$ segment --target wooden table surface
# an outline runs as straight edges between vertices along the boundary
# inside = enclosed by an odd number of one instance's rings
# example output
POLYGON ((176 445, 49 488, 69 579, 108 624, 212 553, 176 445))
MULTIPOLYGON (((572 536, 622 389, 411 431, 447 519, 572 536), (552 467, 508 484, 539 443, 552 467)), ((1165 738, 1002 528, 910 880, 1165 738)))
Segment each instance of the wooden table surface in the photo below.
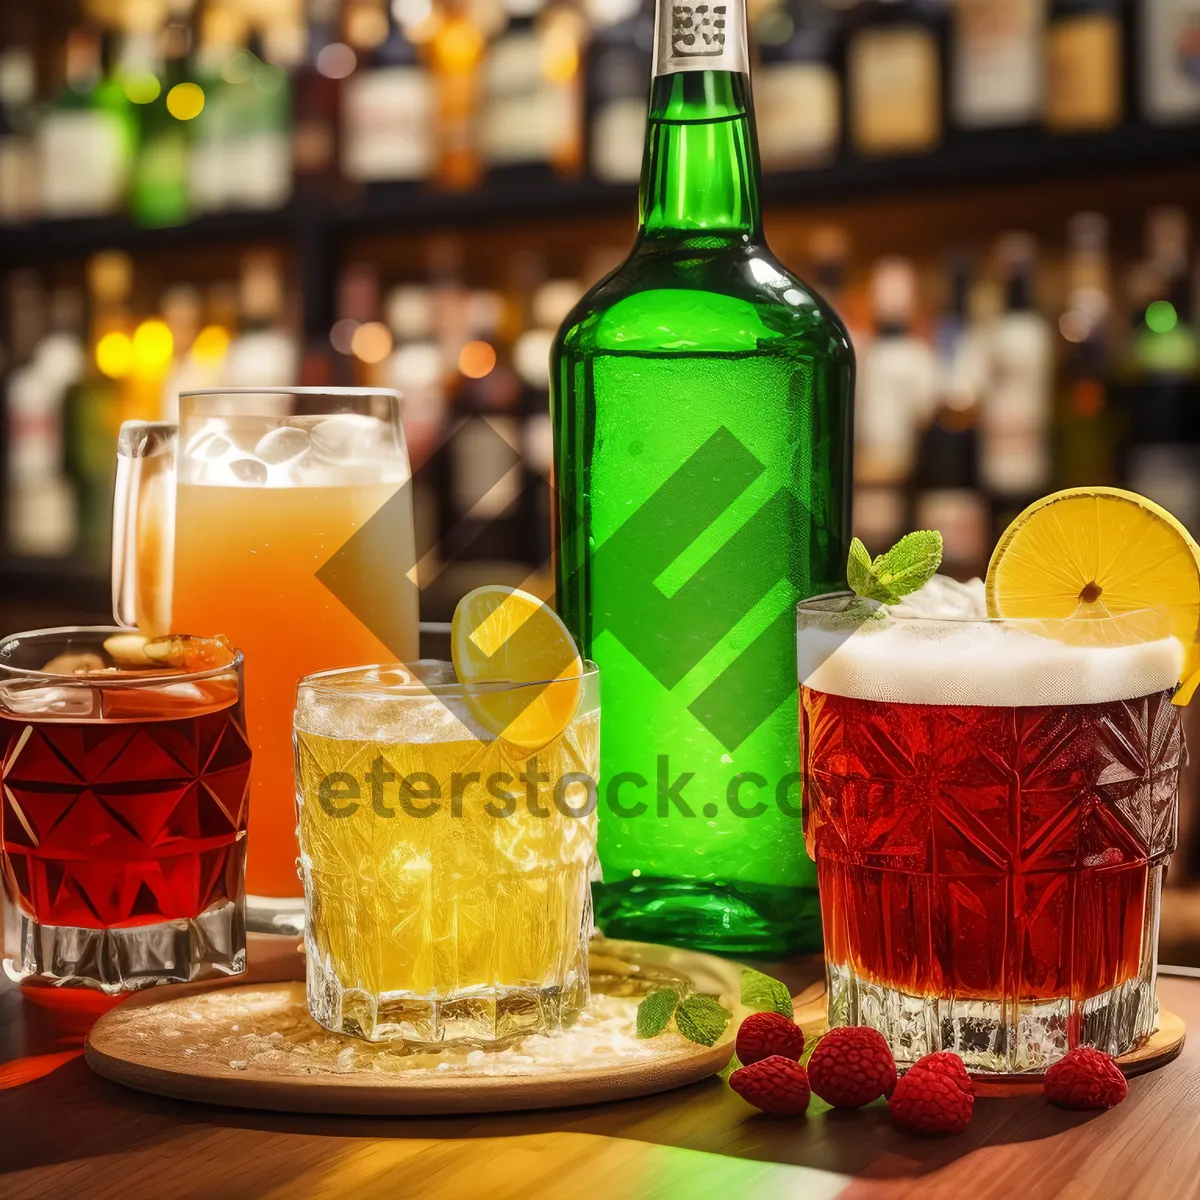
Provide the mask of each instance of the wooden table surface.
MULTIPOLYGON (((92 1075, 79 1055, 89 1016, 37 1008, 8 982, 0 984, 0 1172, 2 1200, 67 1197, 106 1200, 263 1197, 269 1200, 490 1197, 622 1200, 751 1200, 786 1197, 892 1200, 899 1197, 1043 1200, 1049 1197, 1173 1200, 1200 1196, 1200 1034, 1189 1039, 1180 1060, 1131 1082, 1128 1100, 1109 1114, 1066 1113, 1050 1107, 1039 1096, 977 1099, 972 1123, 963 1136, 927 1141, 895 1132, 882 1101, 856 1114, 832 1112, 810 1119, 780 1120, 758 1115, 717 1079, 646 1099, 583 1108, 482 1117, 378 1119, 297 1116, 186 1104, 129 1091, 92 1075)), ((1200 1032, 1200 978, 1162 977, 1161 1000, 1200 1032)), ((812 961, 773 967, 797 991, 815 977, 812 961)))

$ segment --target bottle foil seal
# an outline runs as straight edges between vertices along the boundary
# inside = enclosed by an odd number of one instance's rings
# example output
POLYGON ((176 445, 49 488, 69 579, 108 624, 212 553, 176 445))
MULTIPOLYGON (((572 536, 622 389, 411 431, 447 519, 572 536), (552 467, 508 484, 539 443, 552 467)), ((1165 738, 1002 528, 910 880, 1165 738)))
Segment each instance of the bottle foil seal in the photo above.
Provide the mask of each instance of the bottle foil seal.
POLYGON ((656 9, 654 76, 689 71, 717 70, 749 74, 745 0, 723 0, 714 4, 703 0, 660 0, 656 9))

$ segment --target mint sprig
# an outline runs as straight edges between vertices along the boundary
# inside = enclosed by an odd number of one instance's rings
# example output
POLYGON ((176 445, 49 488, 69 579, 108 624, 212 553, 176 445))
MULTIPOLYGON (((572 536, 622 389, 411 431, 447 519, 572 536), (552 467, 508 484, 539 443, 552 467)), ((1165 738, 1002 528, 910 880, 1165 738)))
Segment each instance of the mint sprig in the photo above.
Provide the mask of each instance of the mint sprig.
POLYGON ((757 1011, 769 1011, 776 1012, 789 1018, 793 1019, 793 1005, 789 990, 782 982, 752 968, 743 968, 741 975, 741 1002, 747 1008, 757 1011))
POLYGON ((675 1021, 678 1032, 693 1042, 707 1046, 714 1045, 728 1025, 732 1015, 715 996, 694 993, 680 1004, 675 1013, 675 1021))
POLYGON ((680 1000, 679 992, 671 988, 662 988, 650 993, 639 1003, 637 1011, 637 1038, 644 1039, 656 1037, 664 1031, 675 1012, 680 1000))
POLYGON ((862 542, 857 538, 852 539, 847 564, 847 580, 852 590, 860 597, 888 604, 898 603, 902 597, 918 590, 935 574, 942 561, 943 543, 941 532, 925 530, 907 534, 889 550, 872 560, 862 542))
POLYGON ((680 992, 672 988, 660 988, 645 996, 637 1007, 637 1038, 642 1039, 654 1038, 666 1031, 673 1018, 676 1031, 693 1042, 707 1046, 715 1045, 731 1020, 732 1013, 722 1005, 716 996, 705 994, 692 994, 681 1000, 680 992))

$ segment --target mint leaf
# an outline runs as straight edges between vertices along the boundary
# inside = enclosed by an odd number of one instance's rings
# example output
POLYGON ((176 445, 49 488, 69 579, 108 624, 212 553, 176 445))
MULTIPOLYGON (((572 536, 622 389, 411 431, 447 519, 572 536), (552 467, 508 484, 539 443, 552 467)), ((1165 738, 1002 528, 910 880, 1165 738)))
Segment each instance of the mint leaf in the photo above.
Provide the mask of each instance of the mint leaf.
POLYGON ((906 535, 888 551, 869 562, 865 546, 856 538, 852 540, 847 565, 847 580, 853 591, 860 597, 886 604, 895 604, 905 595, 918 590, 936 573, 942 558, 942 535, 936 531, 919 531, 906 535))
POLYGON ((886 553, 875 560, 873 572, 877 580, 897 595, 902 596, 918 590, 934 575, 942 561, 943 541, 940 532, 927 530, 907 534, 886 553))
POLYGON ((639 1003, 637 1011, 637 1038, 644 1039, 656 1037, 663 1032, 675 1012, 680 999, 679 991, 669 988, 663 988, 650 993, 639 1003))
POLYGON ((817 1046, 821 1040, 821 1036, 810 1038, 806 1038, 805 1045, 799 1059, 799 1064, 807 1069, 808 1064, 817 1046))
POLYGON ((793 1019, 793 1007, 789 990, 782 982, 751 968, 743 968, 741 975, 741 1001, 744 1006, 753 1010, 776 1012, 789 1018, 793 1019))
POLYGON ((872 560, 862 541, 856 537, 851 541, 847 565, 847 580, 850 588, 860 596, 864 596, 871 585, 872 577, 872 560))
POLYGON ((675 1021, 678 1032, 693 1042, 707 1046, 715 1045, 731 1019, 731 1013, 723 1007, 715 996, 696 994, 689 997, 681 1003, 675 1013, 675 1021))

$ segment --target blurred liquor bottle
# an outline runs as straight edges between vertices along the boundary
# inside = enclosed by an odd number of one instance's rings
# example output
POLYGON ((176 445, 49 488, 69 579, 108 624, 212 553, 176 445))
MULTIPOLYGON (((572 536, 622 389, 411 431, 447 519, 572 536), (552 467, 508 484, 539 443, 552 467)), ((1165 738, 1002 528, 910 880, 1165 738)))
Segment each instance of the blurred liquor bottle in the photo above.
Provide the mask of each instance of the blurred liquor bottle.
POLYGON ((537 593, 548 599, 553 595, 553 584, 550 574, 552 518, 553 429, 550 411, 550 361, 554 334, 583 294, 584 289, 576 279, 552 279, 540 284, 532 291, 527 306, 527 325, 518 335, 513 348, 513 360, 522 388, 517 407, 520 426, 519 439, 523 475, 522 496, 522 521, 525 531, 524 546, 527 565, 545 570, 538 575, 542 585, 537 593))
POLYGON ((987 503, 978 483, 978 410, 985 369, 984 333, 971 321, 972 280, 970 262, 963 256, 952 257, 945 277, 946 295, 935 323, 934 347, 938 364, 938 393, 933 418, 919 436, 913 479, 913 525, 942 531, 944 570, 961 579, 981 574, 986 564, 990 523, 987 503))
POLYGON ((1132 271, 1129 286, 1132 315, 1132 336, 1119 376, 1129 428, 1124 474, 1127 486, 1154 499, 1176 515, 1194 534, 1200 530, 1200 356, 1192 320, 1189 263, 1189 221, 1186 213, 1177 208, 1163 207, 1151 211, 1146 222, 1148 262, 1132 271))
POLYGON ((458 355, 458 379, 446 428, 446 471, 442 481, 441 550, 450 562, 514 563, 525 560, 520 504, 521 483, 519 426, 517 408, 522 385, 506 354, 504 301, 498 293, 484 290, 469 294, 466 310, 468 340, 458 355))
POLYGON ((1061 486, 1111 485, 1117 482, 1116 450, 1122 439, 1121 416, 1110 394, 1110 324, 1112 308, 1111 281, 1108 257, 1108 221, 1100 213, 1082 212, 1073 216, 1067 226, 1066 301, 1059 323, 1063 352, 1059 377, 1056 445, 1057 473, 1061 486))
POLYGON ((835 225, 820 225, 813 230, 808 240, 808 257, 811 263, 810 276, 819 293, 835 311, 841 320, 858 355, 864 350, 870 339, 860 320, 860 305, 848 286, 850 243, 845 229, 835 225))
POLYGON ((525 168, 571 176, 579 173, 582 163, 582 78, 580 70, 584 20, 577 9, 565 3, 546 4, 546 0, 505 0, 507 27, 488 47, 483 70, 484 101, 479 124, 480 148, 490 169, 525 168))
POLYGON ((338 141, 340 127, 343 81, 353 73, 357 64, 355 52, 338 37, 338 0, 306 0, 308 51, 292 78, 291 158, 296 188, 308 194, 335 195, 341 186, 338 141))
POLYGON ((79 382, 68 390, 65 402, 66 449, 67 467, 76 489, 80 548, 83 560, 99 570, 109 565, 113 484, 115 475, 117 434, 123 413, 123 386, 133 368, 133 322, 129 304, 133 281, 133 264, 128 255, 115 251, 95 255, 87 264, 89 321, 88 352, 85 371, 79 382))
POLYGON ((1154 124, 1177 124, 1191 122, 1200 117, 1200 0, 1145 0, 1140 6, 1140 60, 1141 104, 1144 117, 1154 124))
POLYGON ((991 541, 988 505, 979 485, 977 462, 977 397, 965 387, 965 380, 943 372, 934 417, 920 435, 913 475, 913 524, 918 529, 939 529, 943 537, 943 571, 963 580, 984 573, 991 541))
POLYGON ((848 15, 847 70, 848 106, 851 140, 857 152, 866 156, 922 153, 935 149, 942 139, 941 50, 945 8, 941 0, 862 0, 848 15))
POLYGON ((396 287, 388 293, 385 308, 386 319, 394 339, 394 348, 387 364, 387 384, 402 393, 403 420, 410 458, 414 469, 425 463, 435 452, 444 422, 446 401, 446 363, 436 338, 434 305, 430 287, 415 284, 396 287))
POLYGON ((229 154, 234 170, 233 203, 236 208, 268 212, 282 207, 290 198, 293 187, 293 134, 292 95, 287 71, 281 65, 264 60, 264 37, 255 30, 250 34, 230 65, 233 85, 226 94, 231 110, 229 154))
POLYGON ((34 271, 14 270, 5 277, 4 309, 7 320, 4 341, 4 397, 5 493, 3 497, 6 551, 17 555, 30 553, 28 532, 31 523, 22 461, 31 448, 37 457, 37 445, 45 442, 42 412, 44 408, 33 362, 35 347, 45 331, 45 295, 41 277, 34 271))
POLYGON ((971 308, 972 286, 972 270, 969 258, 956 252, 950 256, 944 278, 945 292, 942 305, 934 324, 934 347, 943 381, 941 388, 943 395, 947 389, 970 395, 973 404, 977 404, 986 372, 985 331, 973 322, 971 308))
POLYGON ((40 116, 37 135, 41 216, 53 218, 97 216, 117 212, 126 201, 137 134, 136 122, 124 90, 112 71, 115 41, 111 33, 102 37, 94 27, 80 26, 70 30, 64 43, 63 84, 52 106, 40 116))
POLYGON ((239 206, 240 157, 237 153, 237 126, 236 78, 248 65, 236 56, 246 25, 239 15, 226 6, 208 5, 202 10, 195 28, 193 75, 204 96, 203 110, 195 120, 189 158, 189 193, 193 213, 218 212, 239 206))
POLYGON ((913 471, 918 433, 933 414, 938 383, 937 363, 931 345, 913 332, 917 297, 917 280, 913 262, 903 258, 884 258, 875 265, 871 282, 875 328, 873 337, 861 352, 855 410, 854 499, 854 531, 875 554, 883 551, 903 533, 906 522, 906 490, 913 471))
POLYGON ((1037 307, 1035 291, 1036 243, 1028 234, 1014 233, 1003 236, 997 244, 996 255, 1005 290, 1003 312, 991 329, 988 344, 988 371, 981 404, 980 474, 983 485, 1005 515, 1046 491, 1051 477, 1050 447, 1053 375, 1052 338, 1049 324, 1037 307))
POLYGON ((404 27, 393 16, 386 0, 358 0, 347 10, 347 40, 358 53, 358 69, 345 81, 342 102, 341 165, 345 177, 356 183, 397 180, 423 180, 432 173, 434 162, 433 118, 434 102, 432 81, 404 27))
POLYGON ((423 285, 406 285, 394 288, 388 295, 385 308, 386 318, 394 339, 394 348, 386 367, 386 383, 401 392, 404 429, 413 472, 413 497, 418 569, 422 574, 437 568, 438 518, 438 474, 442 463, 436 454, 446 418, 447 365, 436 337, 434 299, 430 288, 423 285))
POLYGON ((753 79, 756 119, 763 169, 771 172, 826 165, 836 157, 841 142, 841 123, 838 28, 833 10, 816 0, 785 0, 777 6, 765 9, 755 27, 761 62, 753 79))
POLYGON ((229 346, 225 369, 228 386, 241 387, 268 387, 291 383, 297 378, 299 367, 299 349, 295 338, 286 321, 287 307, 283 267, 278 253, 268 250, 255 250, 244 254, 238 299, 239 311, 238 331, 229 346))
POLYGON ((290 197, 292 186, 291 98, 287 75, 280 65, 262 61, 262 36, 250 32, 244 16, 229 7, 209 5, 203 10, 190 74, 202 92, 202 109, 190 122, 189 192, 193 213, 216 212, 232 209, 269 211, 283 206, 290 197))
POLYGON ((468 190, 478 185, 483 175, 483 164, 479 148, 478 123, 481 98, 481 66, 486 45, 484 33, 472 16, 467 0, 443 0, 438 9, 438 22, 429 43, 429 58, 434 78, 436 113, 437 160, 435 177, 440 186, 454 190, 468 190))
POLYGON ((604 183, 633 183, 639 179, 648 104, 646 77, 650 74, 654 31, 653 8, 644 0, 595 0, 587 7, 593 30, 588 48, 587 91, 590 120, 588 159, 591 174, 604 183))
POLYGON ((172 356, 162 385, 161 400, 161 416, 163 420, 173 421, 178 419, 178 398, 181 391, 204 386, 197 378, 195 351, 203 327, 203 298, 198 288, 191 284, 182 283, 169 286, 164 292, 160 302, 161 317, 171 336, 172 356))
POLYGON ((355 261, 344 266, 340 272, 337 283, 336 319, 330 333, 330 342, 339 357, 335 362, 331 381, 339 385, 371 386, 375 381, 367 377, 368 372, 358 352, 362 349, 362 331, 373 322, 379 309, 380 281, 378 269, 371 262, 355 261))
POLYGON ((83 315, 82 295, 73 287, 56 288, 47 299, 35 274, 15 271, 9 279, 10 351, 19 364, 7 377, 6 516, 7 548, 13 554, 35 556, 65 556, 74 549, 77 535, 76 499, 73 484, 67 476, 64 445, 64 401, 67 390, 78 383, 84 369, 84 351, 81 334, 83 315))
POLYGON ((1045 120, 1052 132, 1069 133, 1107 129, 1119 124, 1124 114, 1123 37, 1120 0, 1051 0, 1048 18, 1045 72, 1045 120))
POLYGON ((0 223, 15 223, 37 216, 39 206, 35 119, 36 69, 32 41, 32 13, 22 6, 10 5, 0 6, 0 223))
POLYGON ((172 368, 163 388, 163 413, 166 420, 175 420, 179 393, 221 387, 227 384, 227 358, 238 327, 238 283, 221 279, 201 289, 185 284, 169 289, 164 301, 164 318, 176 336, 172 368), (199 306, 194 313, 188 314, 185 307, 190 304, 199 306), (187 326, 195 326, 194 336, 188 335, 187 326))
POLYGON ((130 186, 130 210, 136 223, 148 226, 170 226, 184 223, 191 213, 188 183, 188 127, 171 112, 168 98, 173 87, 184 81, 184 65, 189 45, 190 31, 181 21, 171 20, 159 29, 139 28, 131 29, 122 70, 126 78, 125 92, 137 108, 138 142, 130 186))
POLYGON ((1040 120, 1042 105, 1043 61, 1043 0, 958 0, 954 10, 950 89, 951 119, 957 128, 969 130, 1030 125, 1040 120))

